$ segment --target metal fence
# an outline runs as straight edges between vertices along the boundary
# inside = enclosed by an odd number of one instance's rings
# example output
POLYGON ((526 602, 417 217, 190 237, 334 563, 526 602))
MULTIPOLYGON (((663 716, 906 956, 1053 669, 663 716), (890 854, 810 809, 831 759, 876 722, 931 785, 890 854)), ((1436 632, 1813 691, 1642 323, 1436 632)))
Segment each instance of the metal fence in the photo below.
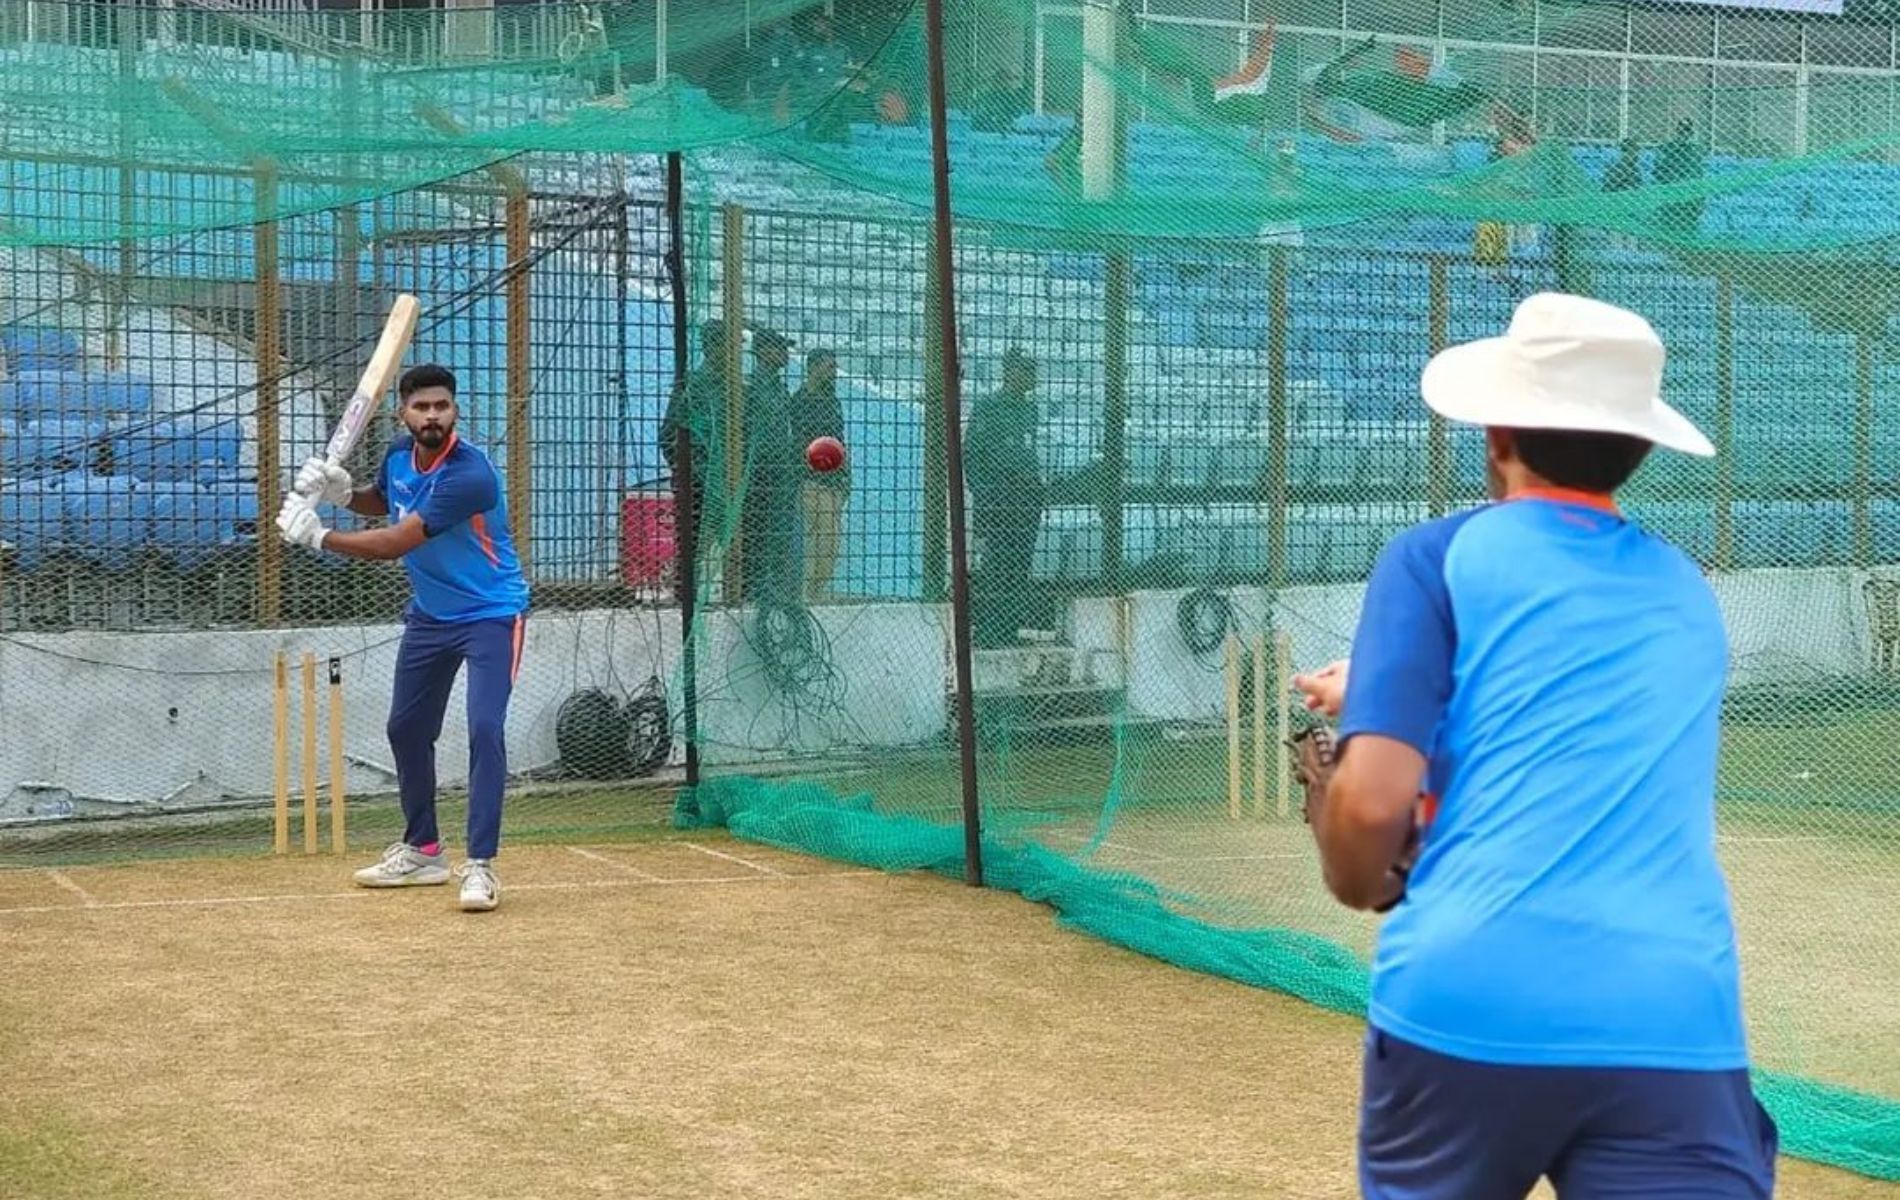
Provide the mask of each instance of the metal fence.
MULTIPOLYGON (((546 160, 326 211, 242 227, 76 250, 10 250, 0 290, 6 377, 0 389, 0 624, 9 629, 253 626, 389 619, 405 587, 397 567, 288 553, 267 530, 288 471, 325 439, 396 292, 418 294, 425 313, 408 362, 441 361, 461 375, 466 432, 497 458, 540 607, 572 608, 667 600, 673 496, 657 437, 674 376, 667 214, 650 192, 659 164, 637 158, 605 165, 546 160)), ((1392 529, 1483 495, 1479 443, 1425 420, 1413 383, 1433 348, 1499 329, 1516 297, 1559 282, 1549 231, 1521 230, 1508 258, 1478 261, 1468 226, 1422 222, 1381 231, 1382 250, 1290 241, 1086 252, 1035 247, 1007 231, 966 225, 958 234, 959 312, 970 403, 994 389, 1001 355, 1014 346, 1039 362, 1036 445, 1049 494, 1032 573, 1068 590, 1359 579, 1392 529)), ((1900 432, 1877 424, 1872 394, 1891 371, 1883 338, 1835 332, 1724 277, 1625 255, 1607 243, 1589 249, 1591 289, 1650 315, 1671 343, 1671 395, 1724 442, 1715 465, 1655 464, 1632 491, 1634 509, 1712 567, 1865 564, 1900 559, 1900 495, 1873 475, 1872 461, 1900 432)), ((946 550, 928 241, 920 222, 829 211, 749 210, 689 196, 686 206, 690 341, 710 316, 787 334, 796 345, 785 385, 796 392, 812 351, 836 352, 851 459, 843 539, 826 591, 843 599, 941 598, 946 550)), ((126 173, 94 164, 15 164, 6 181, 16 205, 114 196, 126 173)), ((257 180, 149 167, 135 172, 141 203, 256 200, 257 180)), ((395 427, 388 411, 355 465, 369 471, 395 427)), ((736 462, 747 431, 728 425, 736 462)))
MULTIPOLYGON (((4 284, 6 379, 0 382, 0 539, 0 618, 10 628, 121 628, 387 619, 403 586, 395 568, 288 554, 267 529, 290 469, 320 446, 351 390, 395 293, 416 293, 426 310, 407 362, 440 361, 459 373, 467 433, 490 449, 508 477, 525 550, 552 606, 592 603, 589 592, 619 586, 616 526, 636 421, 658 422, 649 394, 663 365, 628 355, 644 311, 626 297, 660 271, 650 232, 656 214, 607 189, 560 193, 526 186, 511 191, 490 180, 463 180, 323 212, 241 227, 84 250, 11 250, 4 284)), ((115 189, 117 169, 16 163, 9 179, 16 205, 115 189)), ((215 187, 257 200, 258 181, 149 167, 136 173, 143 202, 176 201, 215 187)), ((386 409, 353 465, 370 472, 396 427, 386 409)))

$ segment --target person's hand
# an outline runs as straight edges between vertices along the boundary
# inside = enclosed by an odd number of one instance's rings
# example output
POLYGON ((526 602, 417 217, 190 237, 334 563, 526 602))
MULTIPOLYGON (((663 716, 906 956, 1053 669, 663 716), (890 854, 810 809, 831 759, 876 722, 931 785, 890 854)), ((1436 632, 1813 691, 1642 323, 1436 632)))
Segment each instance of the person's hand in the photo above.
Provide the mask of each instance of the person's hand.
POLYGON ((1311 673, 1296 675, 1293 680, 1294 687, 1303 694, 1306 707, 1330 719, 1336 719, 1342 710, 1347 685, 1349 660, 1340 660, 1311 673))
POLYGON ((324 539, 329 531, 324 527, 309 497, 294 494, 285 498, 276 522, 284 542, 294 545, 302 544, 313 550, 320 550, 324 539))
POLYGON ((337 506, 347 505, 354 492, 353 481, 348 471, 320 456, 313 456, 304 463, 295 476, 292 489, 297 494, 337 506))

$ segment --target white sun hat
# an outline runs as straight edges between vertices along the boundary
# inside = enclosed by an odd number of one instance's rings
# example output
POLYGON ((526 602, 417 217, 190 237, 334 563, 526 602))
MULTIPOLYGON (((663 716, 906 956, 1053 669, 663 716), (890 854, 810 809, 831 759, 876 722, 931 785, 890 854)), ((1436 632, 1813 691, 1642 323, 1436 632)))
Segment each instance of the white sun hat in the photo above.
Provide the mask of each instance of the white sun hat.
POLYGON ((1691 455, 1714 456, 1715 448, 1694 424, 1660 398, 1666 348, 1650 324, 1639 315, 1607 303, 1567 294, 1539 293, 1521 302, 1505 335, 1452 347, 1436 355, 1422 372, 1421 393, 1429 408, 1451 421, 1480 426, 1624 434, 1691 455))

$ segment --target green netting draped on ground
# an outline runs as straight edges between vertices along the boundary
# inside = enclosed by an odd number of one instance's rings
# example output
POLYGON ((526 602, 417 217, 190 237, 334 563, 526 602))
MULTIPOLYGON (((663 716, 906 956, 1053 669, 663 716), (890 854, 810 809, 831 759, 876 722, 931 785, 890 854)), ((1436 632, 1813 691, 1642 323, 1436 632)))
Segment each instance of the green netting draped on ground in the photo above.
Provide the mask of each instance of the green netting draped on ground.
MULTIPOLYGON (((292 466, 321 445, 396 293, 417 294, 425 311, 410 361, 442 360, 463 373, 466 433, 496 454, 537 598, 511 714, 508 838, 588 842, 676 821, 892 870, 962 871, 963 837, 951 636, 945 397, 923 5, 902 0, 566 3, 379 10, 0 1, 0 699, 0 864, 18 866, 269 847, 276 653, 287 652, 291 741, 333 658, 346 688, 350 850, 373 848, 399 829, 382 729, 404 585, 395 568, 274 550, 267 518, 292 466), (802 450, 820 432, 846 443, 843 473, 808 472, 802 450), (698 506, 696 562, 674 569, 681 514, 698 506), (675 430, 694 442, 695 496, 681 485, 675 430), (704 775, 670 807, 691 737, 704 775), (683 170, 677 210, 666 195, 669 153, 683 170)), ((945 73, 980 796, 988 882, 1050 904, 1074 927, 1176 963, 1361 1013, 1376 923, 1328 899, 1281 760, 1287 675, 1345 653, 1374 555, 1397 530, 1484 498, 1482 441, 1425 419, 1417 374, 1436 348, 1499 331, 1523 296, 1555 287, 1639 310, 1669 343, 1668 396, 1718 442, 1715 460, 1649 462, 1625 493, 1630 514, 1690 553, 1716 588, 1732 645, 1718 824, 1739 923, 1758 1084, 1793 1152, 1893 1180, 1900 1161, 1900 485, 1894 307, 1900 298, 1900 42, 1888 7, 1381 0, 974 0, 946 5, 945 73)), ((386 417, 351 467, 364 473, 392 432, 386 417)), ((442 767, 462 752, 452 709, 442 767)))
MULTIPOLYGON (((1342 1013, 1363 1017, 1368 997, 1367 968, 1360 957, 1337 941, 1292 927, 1236 927, 1198 917, 1194 892, 1172 892, 1135 867, 1099 866, 1092 855, 1045 846, 1019 831, 985 841, 985 883, 1052 906, 1065 925, 1181 966, 1280 991, 1342 1013)), ((736 779, 718 781, 682 798, 681 822, 688 827, 717 824, 744 838, 891 871, 930 870, 961 877, 966 858, 958 829, 908 814, 881 811, 868 794, 843 795, 812 784, 774 785, 736 779)), ((1896 1177, 1890 1130, 1900 1105, 1776 1069, 1756 1070, 1756 1093, 1780 1122, 1786 1152, 1814 1157, 1882 1178, 1896 1177)))

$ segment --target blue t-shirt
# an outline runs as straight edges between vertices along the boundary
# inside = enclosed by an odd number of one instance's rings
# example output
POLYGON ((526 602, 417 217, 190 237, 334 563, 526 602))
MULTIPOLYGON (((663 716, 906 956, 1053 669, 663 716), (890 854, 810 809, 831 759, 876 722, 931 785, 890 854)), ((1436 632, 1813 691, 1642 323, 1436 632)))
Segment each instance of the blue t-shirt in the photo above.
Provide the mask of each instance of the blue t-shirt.
POLYGON ((1728 659, 1724 626, 1713 592, 1685 555, 1623 519, 1608 502, 1571 493, 1538 493, 1413 528, 1386 547, 1369 583, 1351 660, 1339 738, 1378 734, 1417 748, 1429 761, 1426 792, 1438 801, 1403 900, 1382 926, 1374 959, 1369 1017, 1378 1029, 1444 1055, 1502 1064, 1729 1070, 1747 1066, 1736 941, 1727 887, 1716 857, 1714 809, 1720 710, 1728 659))
POLYGON ((484 453, 452 433, 446 450, 426 472, 416 467, 413 439, 401 437, 392 445, 379 470, 375 485, 388 505, 392 525, 415 513, 421 517, 427 540, 402 558, 414 591, 412 610, 440 622, 456 623, 516 616, 528 607, 529 590, 514 550, 499 475, 484 453))

